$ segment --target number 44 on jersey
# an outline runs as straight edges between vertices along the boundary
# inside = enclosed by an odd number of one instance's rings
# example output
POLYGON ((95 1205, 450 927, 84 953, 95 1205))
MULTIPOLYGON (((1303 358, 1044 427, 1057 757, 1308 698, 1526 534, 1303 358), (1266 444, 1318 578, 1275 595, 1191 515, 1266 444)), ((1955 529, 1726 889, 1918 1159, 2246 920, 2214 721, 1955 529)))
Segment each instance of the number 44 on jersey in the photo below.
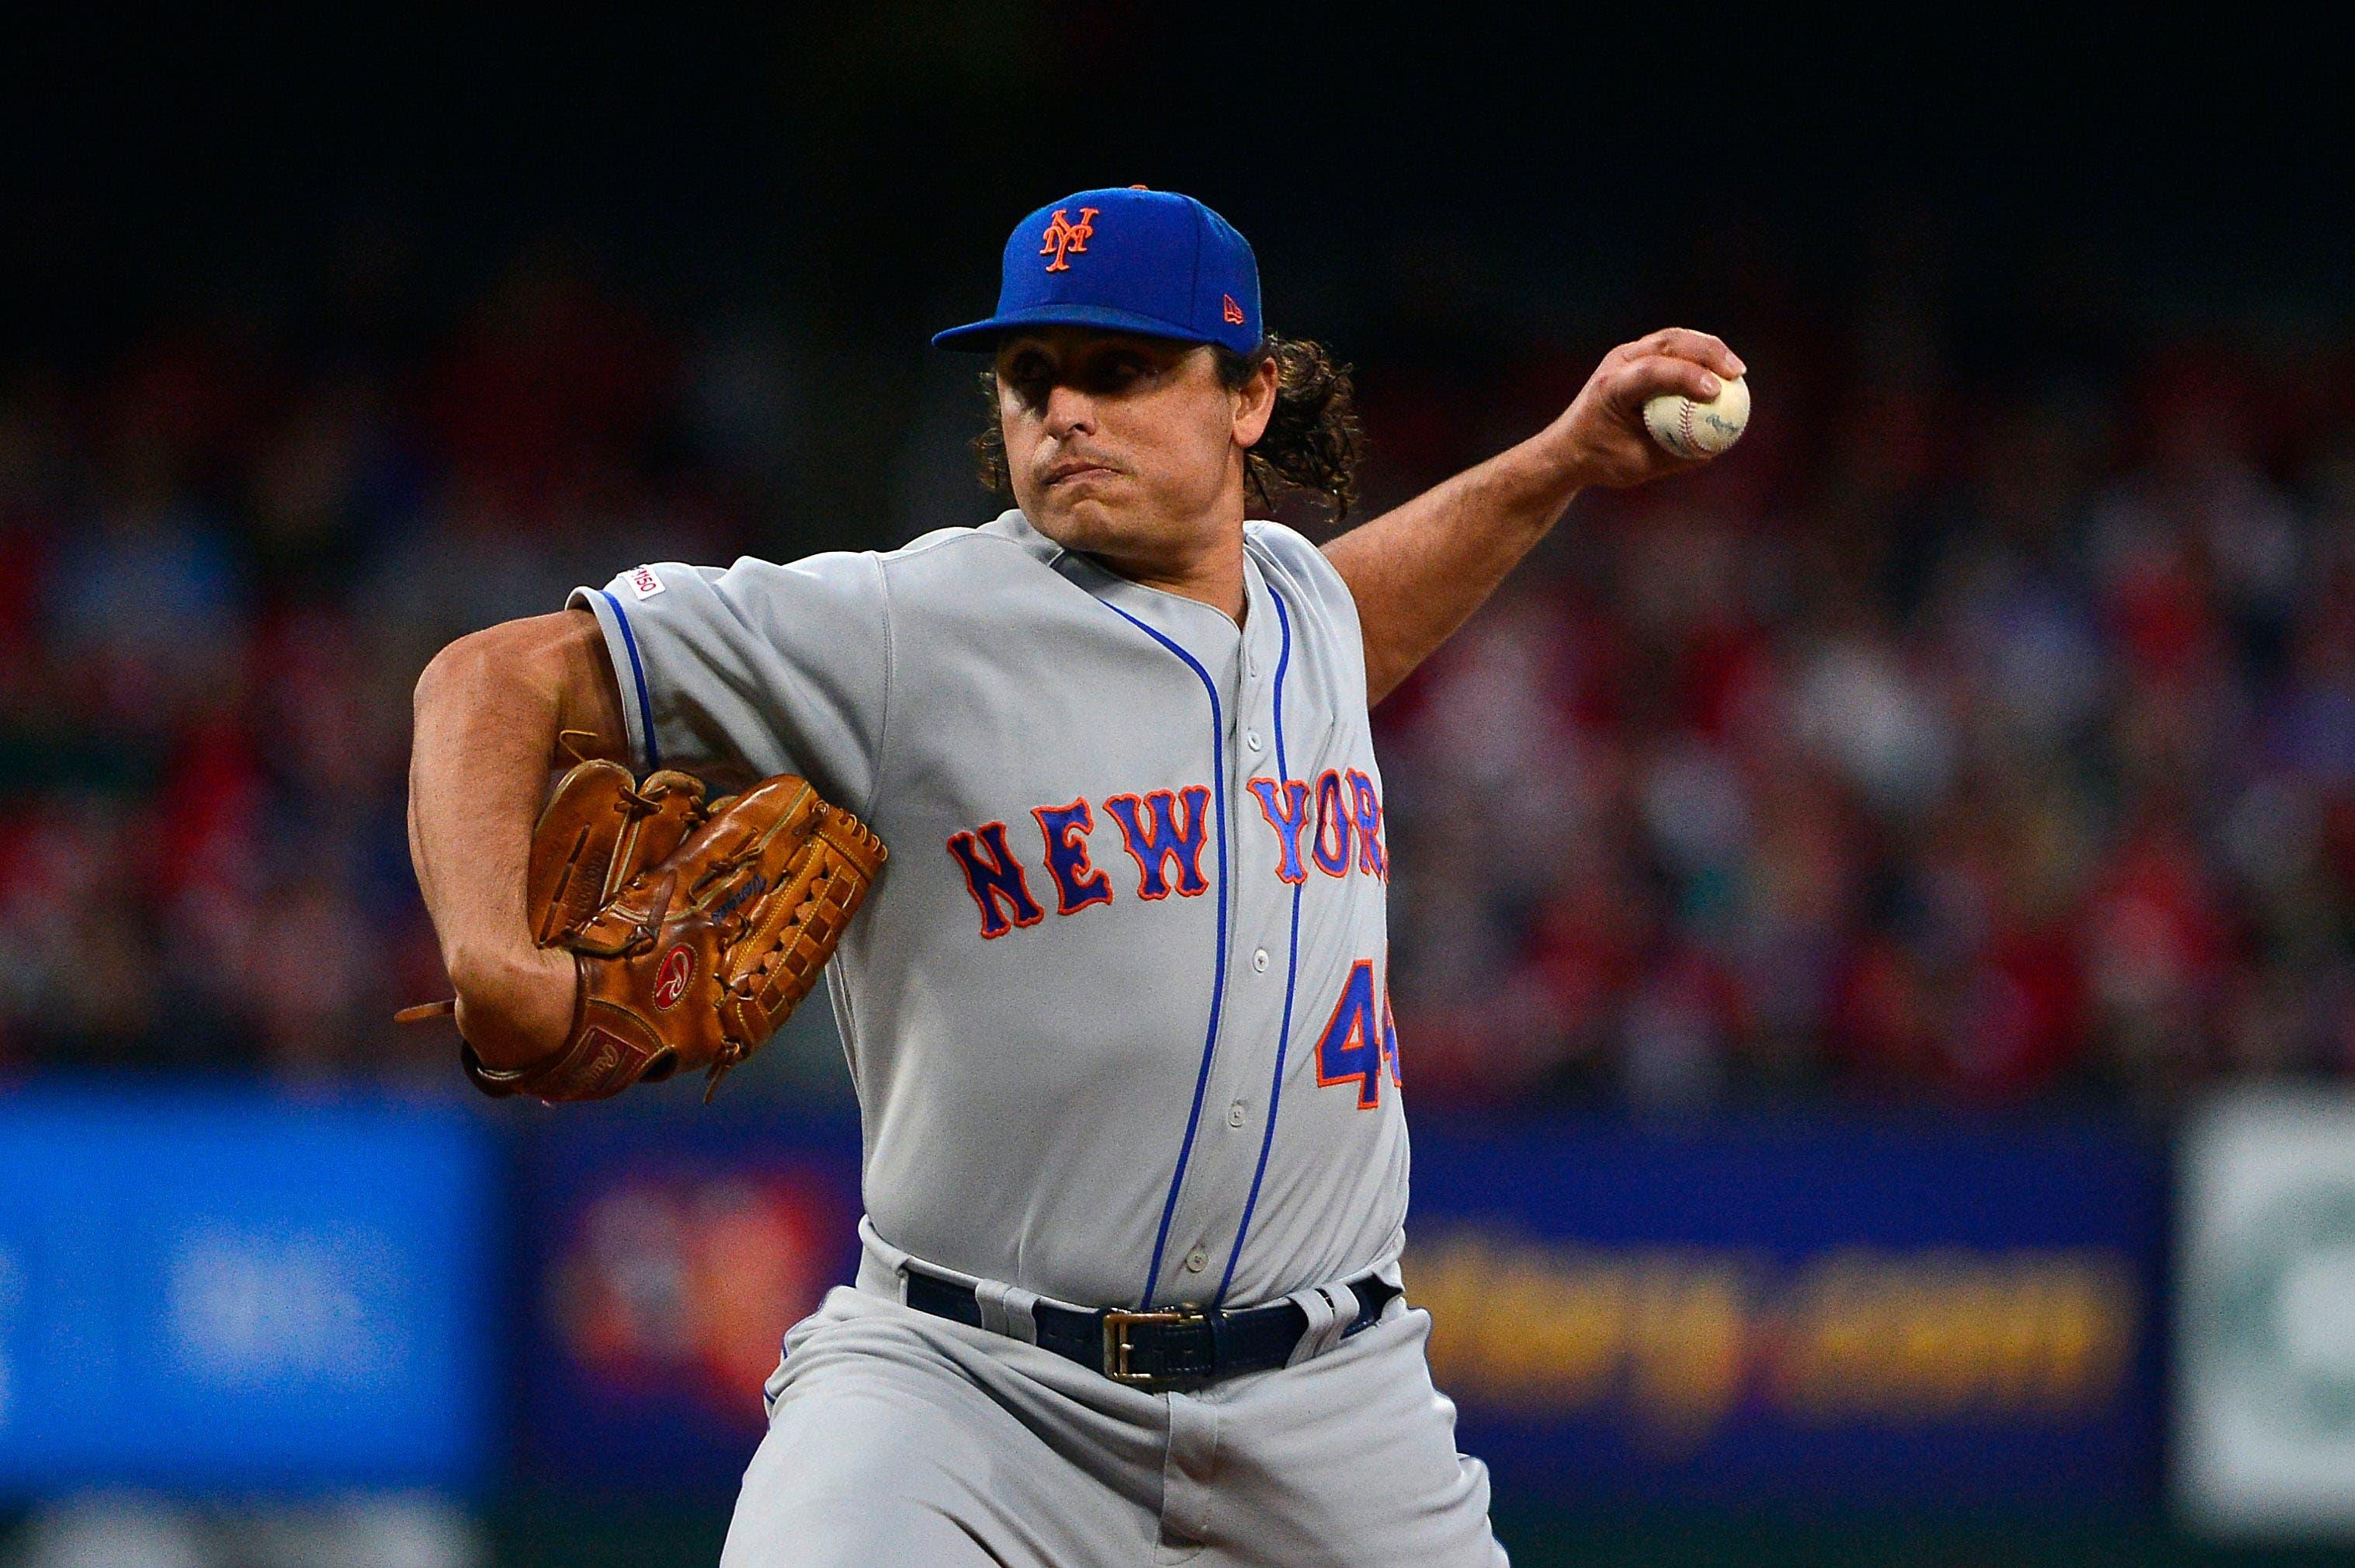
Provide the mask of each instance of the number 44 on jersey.
POLYGON ((1354 964, 1335 1008, 1316 1044, 1316 1066, 1320 1088, 1355 1083, 1359 1110, 1371 1110, 1379 1107, 1381 1080, 1386 1072, 1392 1084, 1402 1088, 1394 1018, 1386 986, 1382 987, 1378 1009, 1372 962, 1361 959, 1354 964))

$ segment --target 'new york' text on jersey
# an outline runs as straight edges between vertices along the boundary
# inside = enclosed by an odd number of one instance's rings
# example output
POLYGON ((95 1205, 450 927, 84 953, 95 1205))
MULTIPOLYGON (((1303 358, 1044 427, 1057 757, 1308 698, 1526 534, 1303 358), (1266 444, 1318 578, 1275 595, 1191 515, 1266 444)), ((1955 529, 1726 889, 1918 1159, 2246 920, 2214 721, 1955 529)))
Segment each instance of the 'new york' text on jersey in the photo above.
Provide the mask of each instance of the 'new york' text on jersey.
POLYGON ((1275 523, 1247 523, 1243 626, 1211 606, 1130 582, 1054 544, 1012 510, 983 528, 937 531, 900 549, 709 568, 657 563, 573 596, 602 621, 640 765, 684 767, 724 787, 794 771, 875 826, 893 858, 828 968, 829 988, 862 1108, 865 1204, 879 1236, 922 1260, 1071 1303, 1257 1303, 1391 1264, 1401 1246, 1410 1161, 1387 989, 1387 852, 1356 610, 1347 586, 1311 542, 1275 523))

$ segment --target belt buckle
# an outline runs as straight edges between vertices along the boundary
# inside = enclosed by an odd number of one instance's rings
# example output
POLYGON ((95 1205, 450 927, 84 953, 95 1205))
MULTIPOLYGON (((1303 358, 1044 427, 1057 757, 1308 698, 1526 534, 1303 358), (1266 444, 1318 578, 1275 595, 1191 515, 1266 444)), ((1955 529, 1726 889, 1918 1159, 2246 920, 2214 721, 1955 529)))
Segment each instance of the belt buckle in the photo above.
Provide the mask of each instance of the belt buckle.
POLYGON ((1103 1325, 1103 1373, 1113 1381, 1150 1392, 1166 1392, 1182 1387, 1193 1380, 1188 1377, 1132 1371, 1130 1330, 1138 1324, 1180 1326, 1208 1322, 1208 1314, 1198 1307, 1145 1310, 1104 1309, 1103 1325))

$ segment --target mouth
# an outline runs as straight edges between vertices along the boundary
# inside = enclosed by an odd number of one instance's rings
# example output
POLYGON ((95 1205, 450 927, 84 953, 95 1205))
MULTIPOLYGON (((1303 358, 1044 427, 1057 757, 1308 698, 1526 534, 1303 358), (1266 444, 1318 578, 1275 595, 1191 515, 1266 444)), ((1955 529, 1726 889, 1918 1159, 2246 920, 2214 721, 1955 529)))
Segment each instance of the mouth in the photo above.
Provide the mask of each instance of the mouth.
POLYGON ((1067 460, 1054 465, 1046 471, 1045 481, 1050 486, 1071 482, 1114 476, 1119 471, 1108 465, 1083 460, 1067 460))

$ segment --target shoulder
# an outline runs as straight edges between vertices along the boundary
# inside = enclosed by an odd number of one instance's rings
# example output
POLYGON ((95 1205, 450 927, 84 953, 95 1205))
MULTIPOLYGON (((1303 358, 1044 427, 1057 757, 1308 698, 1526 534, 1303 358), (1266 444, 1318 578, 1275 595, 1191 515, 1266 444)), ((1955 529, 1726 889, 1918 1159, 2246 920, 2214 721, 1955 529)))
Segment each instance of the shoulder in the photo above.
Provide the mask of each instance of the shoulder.
POLYGON ((1245 524, 1246 551, 1284 613, 1295 649, 1305 658, 1336 711, 1362 710, 1366 692, 1361 624, 1352 591, 1320 548, 1298 531, 1275 522, 1252 521, 1245 524))
POLYGON ((1297 602, 1320 609, 1353 625, 1357 620, 1356 605, 1349 588, 1319 546, 1294 528, 1274 521, 1253 520, 1244 523, 1246 549, 1271 581, 1297 602))
POLYGON ((988 537, 975 527, 954 526, 931 530, 891 550, 873 552, 877 560, 887 566, 914 560, 943 550, 955 550, 971 547, 988 537))
POLYGON ((1053 566, 1062 549, 1029 528, 1016 511, 983 526, 943 528, 928 532, 892 550, 875 553, 870 558, 889 600, 904 610, 954 614, 979 601, 1003 607, 1009 603, 1050 601, 1071 591, 1053 566))
POLYGON ((1048 566, 1061 549, 1031 528, 1018 510, 1009 510, 987 524, 977 527, 945 527, 924 533, 893 550, 878 553, 877 559, 886 569, 928 562, 943 557, 960 566, 991 560, 1011 568, 1026 562, 1035 566, 1048 566))

